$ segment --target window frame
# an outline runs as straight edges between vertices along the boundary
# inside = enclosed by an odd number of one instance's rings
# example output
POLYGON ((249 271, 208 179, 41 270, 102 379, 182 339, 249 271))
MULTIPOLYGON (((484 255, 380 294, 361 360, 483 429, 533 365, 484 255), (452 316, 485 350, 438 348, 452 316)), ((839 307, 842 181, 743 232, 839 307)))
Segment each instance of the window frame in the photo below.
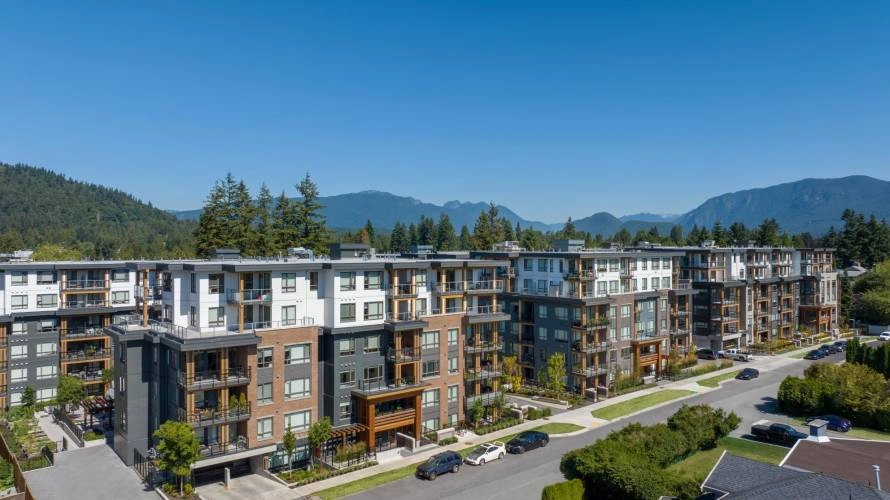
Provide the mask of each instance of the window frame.
POLYGON ((273 364, 274 348, 270 346, 265 347, 261 347, 257 349, 257 368, 271 368, 273 364), (268 356, 264 355, 268 351, 268 356))
POLYGON ((356 322, 355 309, 356 311, 355 303, 340 303, 339 314, 339 321, 342 323, 349 323, 356 322), (345 307, 348 314, 344 315, 344 307, 345 307), (348 313, 351 308, 351 317, 348 313))
POLYGON ((296 293, 296 286, 297 276, 295 272, 282 272, 281 275, 281 293, 296 293))

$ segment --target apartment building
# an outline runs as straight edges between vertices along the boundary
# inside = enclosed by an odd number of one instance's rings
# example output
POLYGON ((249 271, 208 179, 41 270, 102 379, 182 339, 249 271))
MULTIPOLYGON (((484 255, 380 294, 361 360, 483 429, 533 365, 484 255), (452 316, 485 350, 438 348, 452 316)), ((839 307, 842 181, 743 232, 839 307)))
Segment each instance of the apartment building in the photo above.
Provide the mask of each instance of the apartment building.
POLYGON ((799 320, 800 325, 812 332, 829 333, 839 328, 838 304, 840 289, 840 283, 835 265, 833 248, 807 248, 798 250, 795 255, 795 266, 799 266, 802 278, 800 282, 800 297, 799 320))
POLYGON ((153 431, 168 418, 192 422, 203 448, 198 470, 225 464, 243 469, 280 464, 284 459, 279 443, 288 428, 297 434, 301 455, 308 457, 306 434, 311 423, 327 416, 335 428, 326 453, 340 445, 361 441, 377 451, 396 446, 401 436, 419 439, 424 433, 462 421, 467 404, 496 390, 499 371, 498 323, 508 319, 499 302, 504 282, 495 278, 504 262, 429 255, 412 257, 376 256, 366 246, 341 244, 332 245, 329 258, 292 257, 269 260, 243 259, 224 255, 210 261, 140 262, 128 264, 138 277, 139 317, 108 327, 117 355, 115 378, 116 406, 115 449, 127 464, 148 457, 153 431))
POLYGON ((88 394, 103 394, 110 386, 103 377, 103 371, 111 367, 110 341, 102 329, 118 318, 132 313, 135 306, 133 291, 135 276, 120 262, 0 262, 0 408, 18 405, 26 387, 34 388, 37 401, 47 401, 55 397, 59 375, 64 374, 75 376, 83 381, 88 394))
POLYGON ((504 333, 504 354, 517 356, 526 381, 533 384, 545 370, 550 356, 558 351, 565 357, 568 389, 584 395, 607 394, 617 372, 636 377, 657 377, 665 367, 671 349, 686 350, 691 345, 689 323, 693 291, 687 282, 680 282, 677 263, 683 252, 661 252, 583 249, 583 241, 556 241, 553 250, 544 252, 525 251, 508 242, 491 252, 471 252, 472 257, 507 260, 511 264, 506 274, 509 292, 503 297, 512 320, 504 333))

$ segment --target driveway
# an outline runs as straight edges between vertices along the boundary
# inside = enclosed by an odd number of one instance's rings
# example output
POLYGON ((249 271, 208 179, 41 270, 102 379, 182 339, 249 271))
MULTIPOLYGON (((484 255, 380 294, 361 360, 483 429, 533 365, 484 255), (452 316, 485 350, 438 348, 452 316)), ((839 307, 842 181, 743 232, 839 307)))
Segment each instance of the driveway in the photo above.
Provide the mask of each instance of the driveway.
POLYGON ((297 494, 286 486, 258 474, 249 474, 231 479, 229 491, 225 489, 222 483, 215 483, 199 487, 197 492, 207 500, 246 500, 251 499, 274 500, 292 500, 298 498, 297 494))
POLYGON ((76 498, 96 500, 144 499, 149 500, 157 500, 158 496, 153 490, 147 490, 137 474, 120 460, 110 447, 102 445, 56 453, 54 466, 27 472, 25 474, 26 480, 35 497, 41 500, 76 498))

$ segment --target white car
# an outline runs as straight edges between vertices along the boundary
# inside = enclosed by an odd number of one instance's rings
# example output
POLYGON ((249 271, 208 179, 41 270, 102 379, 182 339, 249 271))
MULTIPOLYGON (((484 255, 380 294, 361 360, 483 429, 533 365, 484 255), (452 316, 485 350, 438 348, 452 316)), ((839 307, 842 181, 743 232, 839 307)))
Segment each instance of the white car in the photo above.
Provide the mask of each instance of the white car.
POLYGON ((481 444, 469 454, 465 460, 466 463, 473 465, 483 465, 487 462, 497 459, 501 459, 505 456, 506 452, 505 446, 503 442, 495 441, 496 442, 485 443, 481 444))
POLYGON ((882 341, 886 341, 890 340, 890 331, 886 331, 879 334, 878 339, 882 341))
POLYGON ((754 356, 746 352, 742 352, 737 349, 729 349, 724 352, 724 357, 729 359, 733 359, 739 361, 752 361, 754 356))

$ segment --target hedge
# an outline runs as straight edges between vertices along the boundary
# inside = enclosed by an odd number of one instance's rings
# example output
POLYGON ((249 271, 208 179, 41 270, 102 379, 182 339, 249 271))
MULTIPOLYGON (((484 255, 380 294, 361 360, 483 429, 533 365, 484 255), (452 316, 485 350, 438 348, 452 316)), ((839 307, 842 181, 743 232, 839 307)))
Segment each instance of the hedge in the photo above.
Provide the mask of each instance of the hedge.
POLYGON ((546 486, 543 490, 542 495, 542 500, 584 500, 584 488, 583 483, 579 478, 566 481, 546 486))

